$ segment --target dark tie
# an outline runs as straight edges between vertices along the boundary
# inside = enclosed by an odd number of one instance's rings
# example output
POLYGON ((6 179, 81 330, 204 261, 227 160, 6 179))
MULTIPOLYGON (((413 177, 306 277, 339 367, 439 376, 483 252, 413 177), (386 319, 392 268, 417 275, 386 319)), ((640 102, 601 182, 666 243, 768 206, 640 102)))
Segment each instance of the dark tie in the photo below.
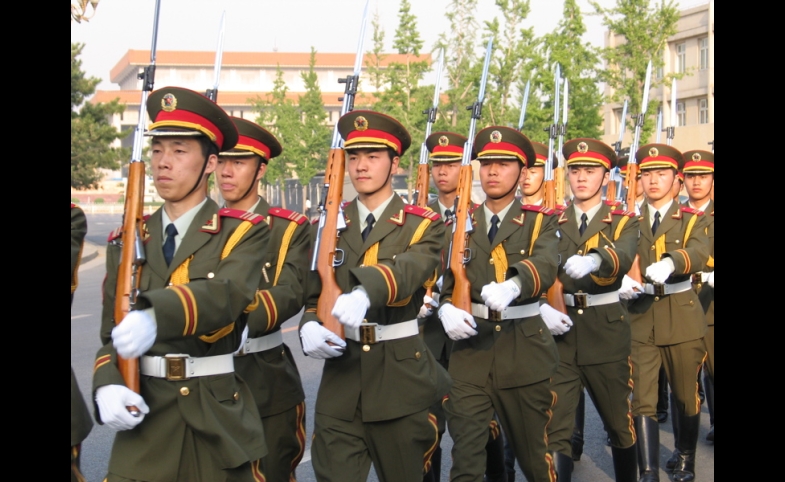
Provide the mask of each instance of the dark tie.
POLYGON ((654 221, 652 225, 652 234, 654 235, 660 225, 660 222, 661 216, 659 211, 657 211, 654 217, 654 221))
POLYGON ((581 236, 583 235, 587 228, 588 221, 588 217, 586 213, 581 214, 581 223, 579 227, 579 232, 581 236))
POLYGON ((494 214, 491 219, 491 226, 489 231, 488 236, 490 242, 493 243, 495 237, 498 231, 498 224, 500 220, 499 219, 498 215, 494 214))
POLYGON ((372 229, 375 222, 375 218, 373 214, 369 214, 367 218, 366 219, 367 226, 365 228, 362 232, 362 237, 363 241, 365 241, 369 235, 372 229))
POLYGON ((176 227, 173 223, 169 223, 165 229, 165 232, 167 236, 163 245, 163 255, 168 266, 171 262, 175 252, 175 238, 178 233, 176 227))
POLYGON ((453 214, 451 210, 450 209, 446 209, 444 213, 444 215, 445 221, 449 220, 453 214))

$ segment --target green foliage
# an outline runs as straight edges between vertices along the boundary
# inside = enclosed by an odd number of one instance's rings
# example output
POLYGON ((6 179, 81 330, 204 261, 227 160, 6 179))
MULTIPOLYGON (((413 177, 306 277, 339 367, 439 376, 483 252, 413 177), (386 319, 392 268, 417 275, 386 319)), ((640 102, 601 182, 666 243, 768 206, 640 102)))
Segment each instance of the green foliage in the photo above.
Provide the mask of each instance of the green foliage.
POLYGON ((125 197, 121 195, 117 200, 116 202, 119 204, 123 204, 125 200, 125 197))
POLYGON ((102 204, 106 201, 104 199, 99 197, 100 198, 96 198, 94 201, 95 204, 102 204))
POLYGON ((100 79, 86 76, 81 67, 82 63, 78 58, 85 44, 71 43, 71 188, 88 188, 96 186, 100 176, 97 171, 98 168, 116 169, 119 165, 119 160, 129 156, 127 149, 118 149, 110 147, 111 143, 125 135, 120 133, 109 122, 109 116, 124 112, 124 106, 117 100, 107 103, 84 103, 85 99, 94 93, 100 79))
POLYGON ((71 203, 78 204, 81 202, 78 198, 72 197, 71 199, 71 203))
MULTIPOLYGON (((653 72, 664 65, 663 52, 667 47, 668 38, 676 33, 680 14, 676 0, 662 0, 653 6, 651 0, 618 0, 613 8, 603 8, 595 1, 590 2, 597 13, 602 17, 604 26, 614 34, 622 36, 627 40, 613 47, 605 48, 602 52, 606 65, 602 78, 612 89, 611 100, 620 103, 629 98, 629 108, 631 113, 641 112, 647 65, 650 59, 653 63, 653 72)), ((645 127, 641 138, 645 140, 651 136, 656 124, 656 101, 650 101, 645 127)), ((663 79, 656 79, 656 75, 652 75, 652 88, 671 82, 673 76, 668 76, 663 79)), ((676 74, 680 78, 684 74, 676 74)))
POLYGON ((372 37, 373 47, 371 51, 365 54, 365 64, 367 75, 372 85, 376 91, 381 90, 384 85, 383 62, 386 57, 383 53, 384 51, 384 44, 385 32, 382 28, 378 10, 374 14, 372 21, 373 32, 372 37))
POLYGON ((315 71, 316 59, 316 51, 312 46, 308 72, 302 72, 301 77, 306 88, 306 94, 299 97, 299 107, 302 113, 302 122, 300 136, 300 143, 298 156, 295 160, 295 169, 301 185, 307 186, 314 175, 326 168, 327 151, 331 138, 331 132, 325 124, 327 117, 318 80, 318 76, 315 71))

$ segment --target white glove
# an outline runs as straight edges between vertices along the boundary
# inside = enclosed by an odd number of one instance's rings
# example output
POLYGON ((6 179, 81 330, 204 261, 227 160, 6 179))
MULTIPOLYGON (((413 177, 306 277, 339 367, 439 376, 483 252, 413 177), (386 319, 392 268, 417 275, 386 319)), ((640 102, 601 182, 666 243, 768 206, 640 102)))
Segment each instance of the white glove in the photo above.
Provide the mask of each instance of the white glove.
POLYGON ((304 324, 300 331, 300 335, 304 353, 309 356, 315 359, 324 359, 337 357, 343 354, 346 346, 346 342, 329 330, 325 328, 319 323, 315 321, 311 321, 304 324))
POLYGON ((112 331, 113 344, 119 355, 124 358, 137 358, 145 354, 154 344, 157 334, 157 328, 156 321, 145 311, 130 311, 120 323, 112 331))
POLYGON ((667 258, 649 266, 646 271, 646 277, 655 283, 665 283, 668 278, 675 269, 672 259, 667 258))
POLYGON ((631 278, 629 276, 625 275, 623 279, 621 287, 619 293, 620 299, 626 300, 630 300, 637 299, 644 290, 642 285, 631 278))
POLYGON ((451 304, 447 303, 440 308, 438 314, 446 333, 450 339, 455 340, 465 339, 478 334, 475 329, 477 326, 472 315, 458 308, 451 304))
POLYGON ((495 311, 501 311, 508 307, 512 301, 520 295, 521 291, 517 284, 513 280, 508 280, 499 284, 494 282, 482 287, 481 296, 486 306, 495 311))
POLYGON ((340 295, 337 299, 332 311, 332 315, 338 319, 341 323, 350 328, 355 328, 359 327, 365 317, 367 310, 370 306, 370 301, 364 289, 355 289, 350 293, 340 295))
POLYGON ((560 312, 547 304, 540 305, 540 312, 543 319, 551 334, 555 336, 562 335, 569 331, 573 324, 573 323, 569 316, 560 312))
POLYGON ((121 385, 105 385, 97 389, 95 398, 99 413, 100 420, 109 427, 115 430, 128 430, 132 429, 144 419, 145 414, 149 413, 149 408, 142 397, 125 386, 121 385), (138 408, 140 413, 138 416, 132 415, 127 408, 132 406, 138 408))
POLYGON ((587 256, 573 255, 568 259, 564 265, 564 269, 567 275, 574 279, 578 279, 582 278, 598 269, 597 263, 593 256, 587 256))
POLYGON ((418 314, 418 318, 426 318, 431 316, 433 312, 433 308, 438 307, 438 303, 432 298, 426 295, 424 297, 424 303, 420 310, 418 314))
POLYGON ((241 341, 237 350, 235 350, 234 354, 236 355, 240 353, 243 349, 248 337, 249 333, 249 329, 247 323, 241 335, 241 341))
POLYGON ((714 288, 714 271, 713 271, 708 274, 707 283, 708 283, 710 287, 714 288))

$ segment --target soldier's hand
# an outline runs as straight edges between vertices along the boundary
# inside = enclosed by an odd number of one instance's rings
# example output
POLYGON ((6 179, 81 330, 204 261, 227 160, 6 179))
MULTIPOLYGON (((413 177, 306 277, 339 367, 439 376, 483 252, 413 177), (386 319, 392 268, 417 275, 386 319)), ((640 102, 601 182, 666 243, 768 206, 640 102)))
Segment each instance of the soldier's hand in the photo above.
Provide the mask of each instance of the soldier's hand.
POLYGON ((714 288, 714 271, 713 271, 708 274, 707 281, 710 287, 714 288))
POLYGON ((647 268, 646 273, 646 277, 655 283, 665 283, 671 274, 675 269, 673 262, 669 257, 664 260, 654 263, 647 268))
POLYGON ((300 331, 300 336, 304 352, 306 355, 316 359, 324 359, 337 357, 342 355, 346 346, 346 342, 329 330, 325 328, 319 323, 315 321, 311 321, 304 324, 300 331))
POLYGON ((569 331, 573 324, 573 323, 569 316, 560 312, 547 304, 540 305, 540 313, 545 323, 552 335, 557 336, 562 335, 569 331))
POLYGON ((637 299, 644 290, 643 286, 625 274, 619 291, 619 295, 621 299, 626 300, 632 300, 637 299))
POLYGON ((145 310, 138 311, 130 311, 125 317, 120 324, 113 328, 112 335, 113 344, 118 354, 124 358, 137 358, 143 355, 151 348, 155 341, 157 333, 157 327, 156 322, 150 314, 145 310))
POLYGON ((438 303, 432 298, 426 295, 424 297, 424 303, 420 310, 418 314, 418 318, 426 318, 432 315, 434 308, 438 307, 438 303))
POLYGON ((565 273, 573 279, 578 279, 582 278, 598 269, 597 263, 593 256, 587 256, 573 255, 565 262, 564 267, 565 273))
POLYGON ((453 340, 462 340, 478 334, 475 329, 477 326, 472 315, 458 308, 451 304, 445 303, 439 310, 438 314, 445 331, 449 338, 453 340))
POLYGON ((350 328, 355 328, 359 327, 365 317, 367 310, 370 306, 370 301, 365 290, 360 287, 347 294, 343 294, 338 297, 332 311, 332 315, 338 319, 341 323, 350 328))
POLYGON ((495 311, 501 311, 508 307, 512 301, 520 295, 521 291, 517 284, 513 280, 508 280, 501 283, 497 283, 493 282, 482 287, 481 296, 486 306, 495 311))
POLYGON ((95 398, 99 413, 100 420, 109 427, 116 430, 130 430, 140 423, 144 418, 145 414, 149 413, 149 408, 142 397, 125 386, 121 385, 107 385, 97 388, 95 398), (133 406, 137 408, 140 413, 138 416, 131 415, 128 408, 133 406))

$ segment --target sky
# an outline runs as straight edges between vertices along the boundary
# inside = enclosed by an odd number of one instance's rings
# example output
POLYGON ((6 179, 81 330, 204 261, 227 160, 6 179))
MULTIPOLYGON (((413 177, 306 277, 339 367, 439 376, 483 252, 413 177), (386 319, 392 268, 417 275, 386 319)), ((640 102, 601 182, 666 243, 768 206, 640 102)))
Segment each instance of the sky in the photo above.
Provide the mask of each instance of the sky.
MULTIPOLYGON (((224 51, 258 51, 309 52, 312 45, 319 52, 355 52, 365 0, 162 0, 159 23, 158 50, 203 50, 212 51, 216 49, 221 14, 226 10, 226 25, 224 51)), ((86 44, 81 56, 82 66, 88 75, 103 79, 98 89, 115 91, 118 86, 109 82, 109 72, 128 49, 147 50, 151 45, 155 0, 101 0, 95 15, 89 22, 77 23, 71 20, 71 41, 86 44)), ((450 0, 410 0, 426 53, 431 51, 439 36, 448 30, 449 23, 444 14, 450 0)), ((562 16, 563 0, 531 0, 531 12, 524 26, 534 26, 536 34, 541 35, 554 29, 562 16)), ((388 51, 392 51, 392 42, 398 22, 399 0, 370 0, 370 16, 378 10, 386 34, 385 41, 388 51)), ((603 28, 598 16, 586 15, 587 32, 585 40, 599 46, 603 44, 603 28)), ((491 19, 499 13, 493 0, 478 0, 477 18, 480 22, 491 19)), ((588 0, 578 0, 584 13, 592 12, 588 0)), ((370 50, 370 19, 364 51, 370 50)), ((597 0, 602 6, 613 6, 614 0, 597 0)), ((682 4, 706 3, 694 0, 682 0, 682 4)))

